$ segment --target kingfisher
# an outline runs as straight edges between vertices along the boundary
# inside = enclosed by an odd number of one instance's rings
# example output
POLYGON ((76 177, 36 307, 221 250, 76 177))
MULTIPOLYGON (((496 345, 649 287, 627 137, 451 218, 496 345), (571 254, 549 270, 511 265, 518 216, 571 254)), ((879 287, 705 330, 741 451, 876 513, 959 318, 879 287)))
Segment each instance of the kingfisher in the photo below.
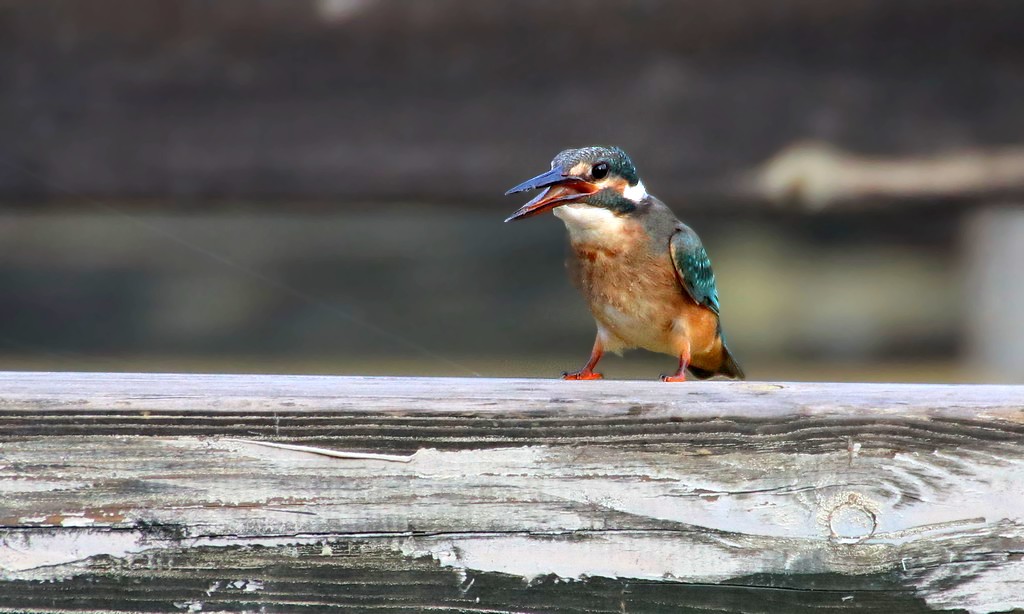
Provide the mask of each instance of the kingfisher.
POLYGON ((570 249, 566 264, 572 281, 584 297, 596 322, 597 334, 589 360, 580 371, 562 373, 563 380, 596 380, 604 377, 594 370, 606 350, 619 354, 628 349, 640 348, 678 357, 677 372, 660 376, 663 382, 685 382, 687 370, 700 380, 718 375, 742 379, 745 375, 726 347, 720 320, 720 304, 710 260, 696 232, 680 221, 664 203, 648 194, 630 157, 619 147, 591 146, 561 151, 551 162, 551 169, 508 190, 506 195, 532 190, 541 191, 504 221, 524 220, 550 210, 566 224, 570 249))

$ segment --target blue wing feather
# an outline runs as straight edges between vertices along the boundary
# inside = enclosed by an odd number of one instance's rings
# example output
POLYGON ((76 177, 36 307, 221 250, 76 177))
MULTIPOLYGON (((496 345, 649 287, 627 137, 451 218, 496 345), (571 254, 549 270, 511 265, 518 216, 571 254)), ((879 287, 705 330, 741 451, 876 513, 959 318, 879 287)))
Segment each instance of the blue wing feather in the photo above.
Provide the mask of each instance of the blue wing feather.
POLYGON ((695 302, 708 307, 718 315, 720 311, 719 301, 714 274, 711 265, 710 259, 696 234, 688 227, 681 225, 676 233, 670 239, 670 252, 677 275, 682 286, 695 302))

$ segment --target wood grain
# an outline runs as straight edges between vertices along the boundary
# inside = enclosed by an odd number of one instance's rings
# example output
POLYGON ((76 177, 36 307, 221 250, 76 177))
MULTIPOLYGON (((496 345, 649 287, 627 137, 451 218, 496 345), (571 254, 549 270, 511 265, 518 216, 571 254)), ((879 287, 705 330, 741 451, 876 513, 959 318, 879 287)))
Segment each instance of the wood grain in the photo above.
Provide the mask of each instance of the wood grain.
POLYGON ((0 609, 62 611, 205 608, 295 610, 327 604, 359 610, 361 606, 336 596, 325 576, 354 574, 378 580, 351 592, 368 604, 389 590, 414 601, 374 602, 378 608, 501 611, 659 611, 692 597, 695 611, 719 608, 717 598, 739 611, 859 608, 885 612, 883 593, 909 610, 948 609, 989 612, 1024 607, 1024 387, 699 382, 676 385, 647 382, 136 374, 2 373, 0 382, 0 609), (266 446, 262 442, 288 443, 401 458, 335 458, 266 446), (296 597, 295 578, 310 571, 305 598, 296 597), (483 606, 448 600, 447 594, 479 597, 483 606), (134 587, 121 599, 111 592, 118 583, 134 587), (183 577, 180 591, 167 583, 183 577), (383 564, 396 573, 374 572, 383 564))

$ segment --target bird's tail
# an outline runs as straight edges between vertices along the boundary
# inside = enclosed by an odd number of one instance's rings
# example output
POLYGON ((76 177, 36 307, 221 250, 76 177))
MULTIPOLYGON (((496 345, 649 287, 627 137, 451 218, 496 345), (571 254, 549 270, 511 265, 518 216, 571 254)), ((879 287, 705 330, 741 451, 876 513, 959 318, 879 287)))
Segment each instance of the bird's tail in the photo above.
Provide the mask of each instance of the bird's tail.
POLYGON ((723 342, 723 360, 721 365, 719 368, 718 373, 734 379, 745 379, 745 373, 744 372, 723 342))
POLYGON ((745 379, 745 374, 728 349, 722 338, 722 361, 717 369, 711 370, 698 368, 691 365, 689 369, 694 376, 699 379, 707 379, 717 375, 721 375, 735 379, 745 379))

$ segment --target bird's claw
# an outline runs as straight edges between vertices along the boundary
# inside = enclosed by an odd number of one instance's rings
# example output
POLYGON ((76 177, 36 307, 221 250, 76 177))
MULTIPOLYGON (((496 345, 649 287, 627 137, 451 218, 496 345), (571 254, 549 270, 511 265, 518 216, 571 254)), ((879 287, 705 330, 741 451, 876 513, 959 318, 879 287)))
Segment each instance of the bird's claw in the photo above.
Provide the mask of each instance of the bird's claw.
POLYGON ((659 379, 663 382, 686 382, 686 376, 684 375, 674 374, 676 375, 661 375, 659 379))
POLYGON ((582 370, 577 372, 563 372, 561 376, 563 380, 596 380, 603 379, 603 374, 591 371, 582 370))

